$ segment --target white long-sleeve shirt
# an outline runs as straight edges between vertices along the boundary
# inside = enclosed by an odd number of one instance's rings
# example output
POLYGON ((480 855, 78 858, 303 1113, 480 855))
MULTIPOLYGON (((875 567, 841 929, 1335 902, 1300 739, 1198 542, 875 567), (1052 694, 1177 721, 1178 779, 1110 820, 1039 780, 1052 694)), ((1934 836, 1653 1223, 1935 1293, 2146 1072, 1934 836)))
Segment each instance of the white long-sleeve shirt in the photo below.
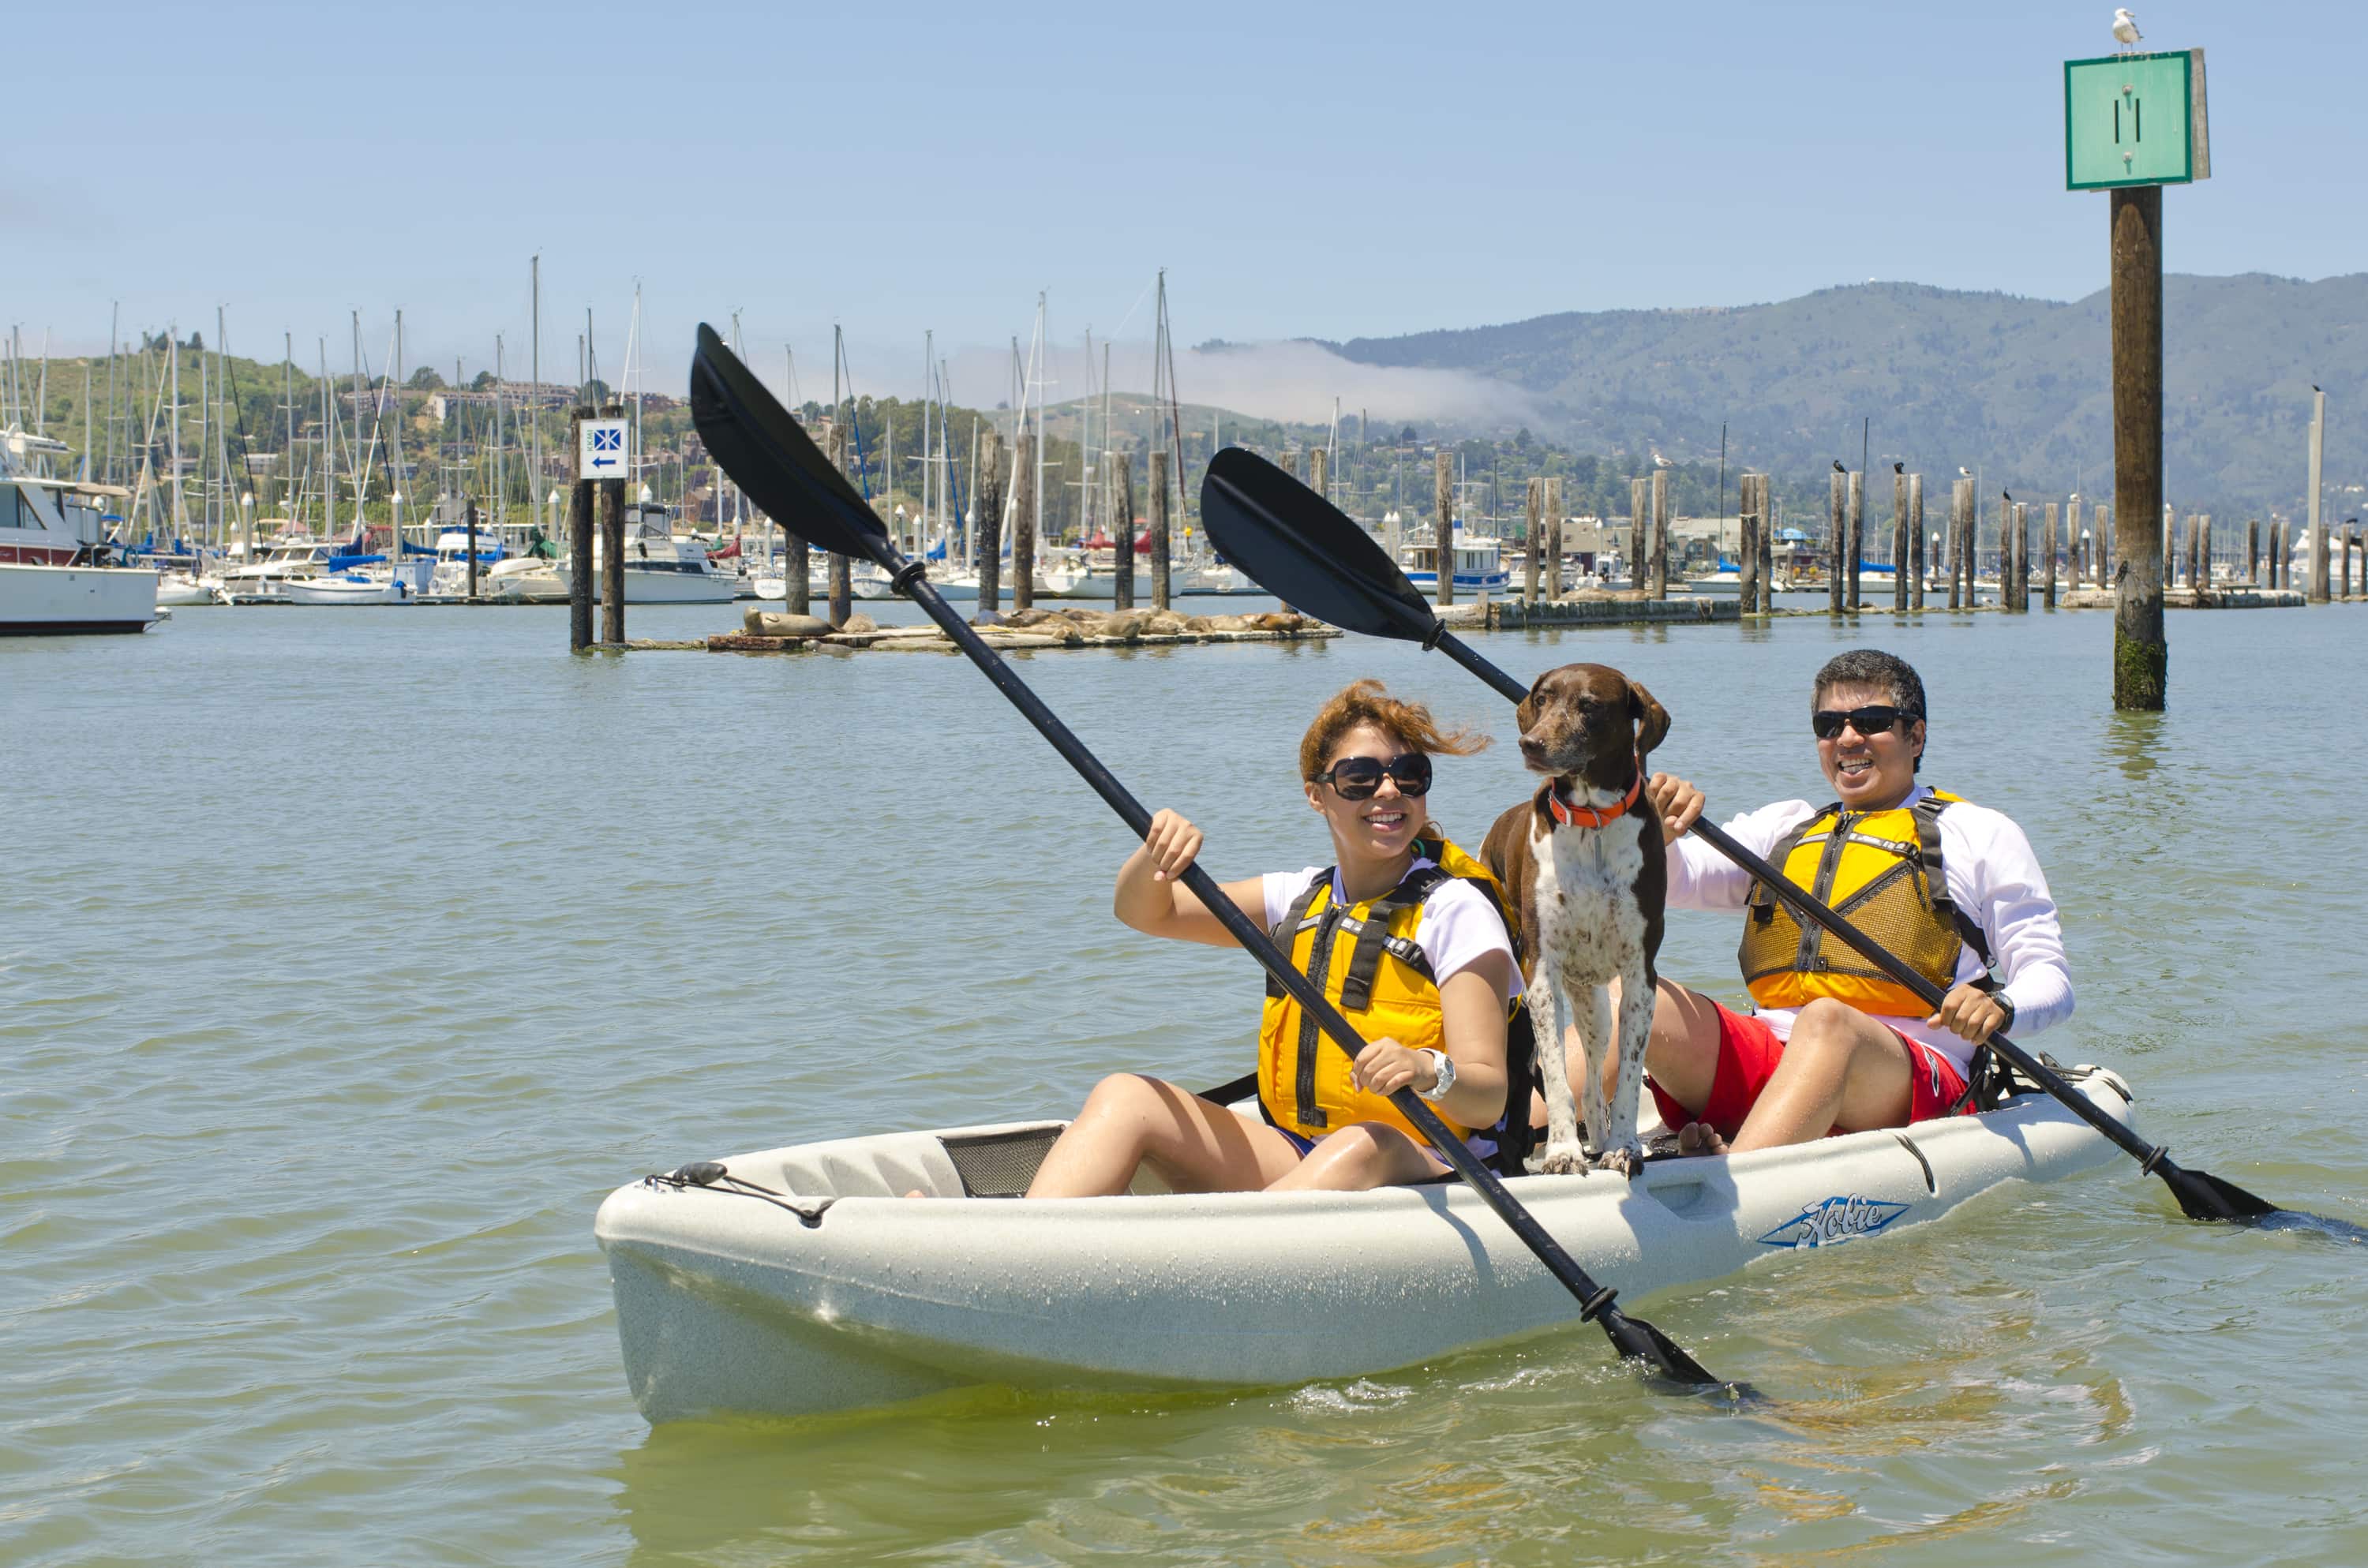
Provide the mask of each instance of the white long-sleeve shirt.
MULTIPOLYGON (((1995 958, 2005 994, 2014 1006, 2013 1038, 2034 1034, 2071 1017, 2075 1000, 2057 911, 2040 865, 2022 829, 2001 812, 1966 801, 1950 805, 1939 818, 1946 889, 1961 912, 1981 927, 1995 958)), ((1743 910, 1751 877, 1702 839, 1688 834, 1669 844, 1668 906, 1673 909, 1743 910)), ((1765 859, 1786 833, 1813 816, 1817 809, 1804 800, 1781 801, 1731 819, 1724 827, 1740 844, 1765 859)), ((1952 1032, 1925 1025, 1922 1013, 1910 1017, 1885 1017, 1884 1021, 1912 1040, 1930 1045, 1964 1071, 1975 1047, 1952 1032)), ((1796 1009, 1763 1007, 1759 1015, 1780 1039, 1788 1037, 1796 1009)), ((1962 983, 1984 973, 1980 960, 1968 949, 1959 956, 1956 979, 1962 983)), ((1902 804, 1911 805, 1931 792, 1920 785, 1902 804)))

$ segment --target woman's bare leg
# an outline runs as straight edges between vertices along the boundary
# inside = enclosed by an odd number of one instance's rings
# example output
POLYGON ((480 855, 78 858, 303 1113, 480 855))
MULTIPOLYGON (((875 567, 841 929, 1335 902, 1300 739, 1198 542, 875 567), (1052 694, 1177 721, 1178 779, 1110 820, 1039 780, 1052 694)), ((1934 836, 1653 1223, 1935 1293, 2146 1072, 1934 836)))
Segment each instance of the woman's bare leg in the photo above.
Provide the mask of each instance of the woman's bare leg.
POLYGON ((1266 1187, 1270 1191, 1312 1190, 1365 1190, 1380 1186, 1419 1181, 1441 1174, 1450 1168, 1420 1142, 1384 1123, 1359 1122, 1341 1129, 1318 1141, 1314 1151, 1266 1187))
POLYGON ((1030 1198, 1103 1196, 1125 1191, 1140 1164, 1148 1163, 1178 1191, 1255 1190, 1269 1185, 1298 1163, 1297 1149, 1275 1129, 1249 1120, 1165 1081, 1122 1073, 1104 1078, 1047 1154, 1026 1195, 1030 1198))

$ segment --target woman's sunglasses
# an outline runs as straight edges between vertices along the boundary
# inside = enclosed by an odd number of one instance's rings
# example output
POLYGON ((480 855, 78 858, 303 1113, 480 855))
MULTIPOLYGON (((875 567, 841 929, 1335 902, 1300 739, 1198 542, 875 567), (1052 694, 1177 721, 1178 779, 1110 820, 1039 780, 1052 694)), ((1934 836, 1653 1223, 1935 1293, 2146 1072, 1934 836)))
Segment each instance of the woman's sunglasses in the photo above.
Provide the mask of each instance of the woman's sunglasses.
POLYGON ((1426 794, 1432 781, 1433 770, 1429 756, 1419 753, 1406 753, 1390 758, 1386 764, 1370 757, 1345 757, 1335 763, 1332 767, 1314 778, 1314 782, 1329 783, 1337 794, 1345 801, 1363 801, 1376 795, 1384 774, 1395 783, 1399 795, 1416 799, 1426 794))
POLYGON ((1849 710, 1818 710, 1813 713, 1812 725, 1815 735, 1822 741, 1838 738, 1846 723, 1862 737, 1870 738, 1891 731, 1904 719, 1912 720, 1917 716, 1894 706, 1871 705, 1849 710))

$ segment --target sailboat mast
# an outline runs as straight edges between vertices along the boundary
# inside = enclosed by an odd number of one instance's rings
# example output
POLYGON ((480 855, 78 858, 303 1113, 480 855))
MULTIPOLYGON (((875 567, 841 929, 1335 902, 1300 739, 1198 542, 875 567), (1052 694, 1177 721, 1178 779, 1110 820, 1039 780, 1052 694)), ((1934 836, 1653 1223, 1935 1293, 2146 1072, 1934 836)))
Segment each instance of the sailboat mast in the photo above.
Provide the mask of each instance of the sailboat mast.
POLYGON ((172 498, 172 519, 176 551, 180 548, 186 528, 185 505, 181 486, 180 463, 180 438, 181 405, 179 392, 177 324, 168 324, 168 358, 170 367, 172 417, 169 425, 172 498))
MULTIPOLYGON (((354 414, 349 428, 358 436, 359 430, 363 374, 359 333, 359 313, 358 310, 351 312, 352 349, 354 392, 354 414)), ((369 468, 366 453, 354 468, 355 506, 353 517, 354 538, 366 543, 364 533, 366 523, 363 512, 369 468)))
POLYGON ((336 402, 325 359, 325 335, 317 336, 318 361, 320 368, 320 393, 322 404, 322 438, 324 450, 324 539, 331 539, 336 535, 336 402))
POLYGON ((541 440, 539 253, 530 258, 531 338, 530 356, 530 381, 528 409, 531 443, 529 496, 538 527, 549 521, 542 513, 542 467, 541 440))
POLYGON ((497 532, 506 523, 507 479, 504 409, 506 395, 504 345, 502 335, 497 334, 494 389, 494 449, 492 467, 492 487, 494 494, 494 522, 497 532))

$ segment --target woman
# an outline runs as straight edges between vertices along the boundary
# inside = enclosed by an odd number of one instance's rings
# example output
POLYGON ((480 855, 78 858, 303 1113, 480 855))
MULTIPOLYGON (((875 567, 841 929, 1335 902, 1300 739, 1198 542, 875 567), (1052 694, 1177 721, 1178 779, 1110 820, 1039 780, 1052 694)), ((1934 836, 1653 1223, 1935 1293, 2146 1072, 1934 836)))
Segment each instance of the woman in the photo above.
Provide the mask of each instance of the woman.
MULTIPOLYGON (((1372 680, 1355 683, 1326 703, 1302 741, 1299 758, 1304 798, 1330 832, 1337 865, 1225 883, 1224 894, 1270 932, 1301 971, 1315 976, 1367 1043, 1353 1061, 1313 1027, 1294 1000, 1269 993, 1260 1029, 1258 1122, 1161 1080, 1126 1073, 1104 1078, 1042 1163, 1029 1197, 1074 1197, 1121 1193, 1146 1163, 1176 1191, 1355 1189, 1437 1178, 1449 1169, 1385 1097, 1399 1087, 1414 1088, 1459 1135, 1472 1135, 1484 1153, 1508 1098, 1508 1026, 1520 983, 1494 882, 1484 869, 1430 827, 1425 808, 1433 754, 1470 755, 1487 738, 1440 732, 1425 707, 1395 700, 1372 680)), ((1112 906, 1121 921, 1144 933, 1224 947, 1239 944, 1179 879, 1203 844, 1198 828, 1164 809, 1118 875, 1112 906)))

